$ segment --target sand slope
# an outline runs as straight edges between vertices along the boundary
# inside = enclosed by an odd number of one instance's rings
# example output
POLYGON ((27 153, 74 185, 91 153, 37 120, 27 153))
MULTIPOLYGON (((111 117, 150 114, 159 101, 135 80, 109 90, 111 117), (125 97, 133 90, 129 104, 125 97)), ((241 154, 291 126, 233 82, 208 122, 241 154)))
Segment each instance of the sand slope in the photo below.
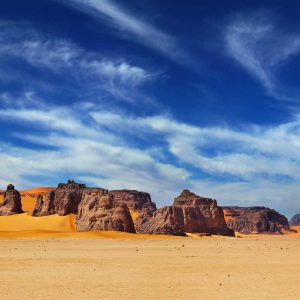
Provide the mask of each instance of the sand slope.
POLYGON ((30 216, 26 213, 20 214, 9 216, 0 216, 0 232, 7 231, 41 231, 64 232, 75 232, 75 215, 71 215, 63 216, 54 215, 42 217, 34 217, 30 216))

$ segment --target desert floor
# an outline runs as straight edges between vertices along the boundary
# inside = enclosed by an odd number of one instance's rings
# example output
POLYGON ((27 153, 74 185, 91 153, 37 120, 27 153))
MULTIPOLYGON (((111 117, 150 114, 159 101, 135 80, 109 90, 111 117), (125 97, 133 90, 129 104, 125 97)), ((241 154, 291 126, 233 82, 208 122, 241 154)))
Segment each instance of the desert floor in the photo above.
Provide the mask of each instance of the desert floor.
POLYGON ((170 237, 135 235, 111 232, 87 233, 66 232, 62 233, 28 231, 24 232, 0 232, 0 279, 1 299, 299 299, 300 291, 300 236, 266 236, 262 235, 237 238, 213 237, 170 237))

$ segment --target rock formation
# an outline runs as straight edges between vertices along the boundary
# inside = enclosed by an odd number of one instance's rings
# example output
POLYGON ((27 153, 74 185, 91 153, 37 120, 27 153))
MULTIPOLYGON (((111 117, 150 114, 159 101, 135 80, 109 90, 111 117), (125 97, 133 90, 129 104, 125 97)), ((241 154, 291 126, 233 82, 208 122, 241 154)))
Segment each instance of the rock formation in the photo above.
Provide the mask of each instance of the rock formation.
POLYGON ((300 226, 300 213, 295 215, 290 219, 289 224, 291 226, 300 226))
POLYGON ((108 193, 112 195, 114 203, 119 204, 126 204, 129 209, 132 218, 137 232, 139 232, 142 230, 140 228, 143 222, 153 215, 153 214, 157 209, 155 203, 151 201, 151 197, 148 193, 131 190, 113 190, 108 193))
POLYGON ((179 197, 175 198, 173 205, 164 207, 154 212, 152 217, 145 218, 141 223, 139 231, 145 233, 182 235, 187 232, 190 233, 198 232, 199 233, 204 232, 213 234, 217 234, 233 236, 234 232, 227 227, 222 208, 218 207, 216 200, 201 197, 194 194, 187 190, 184 190, 179 197))
POLYGON ((150 210, 155 211, 156 207, 155 203, 151 201, 151 198, 149 194, 144 192, 140 192, 135 190, 112 190, 108 193, 113 196, 115 202, 119 204, 123 203, 127 205, 127 206, 131 211, 135 211, 139 212, 143 210, 147 206, 150 210))
POLYGON ((252 233, 281 233, 282 230, 289 230, 289 224, 287 218, 276 211, 272 209, 264 207, 251 207, 249 208, 245 208, 234 211, 240 211, 239 215, 235 216, 227 221, 228 227, 238 232, 247 234, 252 233))
POLYGON ((40 194, 37 199, 36 205, 34 210, 32 213, 33 216, 44 216, 48 215, 57 214, 61 216, 67 215, 72 213, 77 215, 79 203, 81 202, 86 186, 83 184, 78 184, 73 181, 69 180, 67 184, 60 183, 56 189, 49 192, 44 196, 40 194))
POLYGON ((76 221, 76 227, 78 231, 102 230, 109 231, 122 231, 126 232, 135 233, 135 230, 132 218, 129 210, 126 204, 115 201, 113 195, 106 192, 101 193, 98 189, 87 189, 84 194, 83 200, 80 204, 76 221))
POLYGON ((0 214, 1 216, 5 216, 15 214, 23 213, 22 209, 21 198, 20 193, 16 190, 12 184, 7 185, 7 189, 4 193, 4 198, 3 203, 0 204, 0 214))

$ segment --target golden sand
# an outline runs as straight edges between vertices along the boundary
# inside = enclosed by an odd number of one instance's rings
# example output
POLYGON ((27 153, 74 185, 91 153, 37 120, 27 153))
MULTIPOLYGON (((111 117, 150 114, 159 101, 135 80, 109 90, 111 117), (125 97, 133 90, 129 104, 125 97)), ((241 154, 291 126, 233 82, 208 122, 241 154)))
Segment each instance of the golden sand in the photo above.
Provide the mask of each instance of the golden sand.
POLYGON ((258 234, 246 235, 238 234, 237 238, 220 236, 202 237, 195 234, 185 237, 177 237, 158 235, 134 234, 118 232, 75 232, 75 215, 61 216, 32 217, 26 213, 18 215, 0 217, 0 277, 1 299, 206 299, 244 299, 298 299, 300 292, 300 226, 292 227, 297 233, 287 232, 283 235, 270 235, 258 234))
POLYGON ((63 216, 54 215, 43 217, 34 217, 30 216, 26 213, 22 214, 18 214, 10 216, 0 216, 0 236, 2 231, 36 231, 34 230, 40 231, 65 232, 75 232, 75 215, 71 215, 63 216))
POLYGON ((80 233, 62 233, 70 238, 57 235, 58 239, 52 236, 41 238, 36 234, 20 239, 4 237, 2 233, 0 257, 1 262, 0 277, 1 299, 211 299, 298 299, 300 292, 299 274, 300 270, 300 238, 292 236, 270 236, 266 238, 247 237, 243 238, 185 238, 181 237, 169 238, 159 237, 135 238, 140 235, 117 233, 82 233, 86 238, 72 238, 73 234, 80 235, 80 233))

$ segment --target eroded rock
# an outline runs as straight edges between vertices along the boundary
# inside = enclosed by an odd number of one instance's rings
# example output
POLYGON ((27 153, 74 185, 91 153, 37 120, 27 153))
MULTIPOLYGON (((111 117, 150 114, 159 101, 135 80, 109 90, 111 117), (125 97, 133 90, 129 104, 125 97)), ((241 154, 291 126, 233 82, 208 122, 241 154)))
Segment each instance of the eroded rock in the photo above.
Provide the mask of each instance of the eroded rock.
POLYGON ((79 203, 81 202, 86 186, 83 184, 78 184, 73 181, 69 180, 67 184, 60 183, 56 189, 49 192, 44 196, 40 195, 38 196, 35 208, 31 215, 36 216, 45 216, 55 214, 62 216, 70 214, 77 214, 78 210, 79 203))
POLYGON ((240 209, 240 214, 237 216, 235 216, 227 221, 228 227, 238 232, 247 234, 254 233, 281 233, 283 229, 286 230, 290 230, 289 227, 288 219, 276 211, 272 209, 264 207, 250 207, 248 208, 240 209))
POLYGON ((206 233, 234 236, 234 232, 227 227, 224 217, 223 210, 217 206, 216 200, 201 197, 194 194, 187 190, 184 190, 179 197, 176 197, 172 206, 166 206, 154 212, 152 217, 150 217, 141 224, 140 231, 145 233, 160 234, 170 234, 177 235, 185 233, 206 233))
POLYGON ((86 189, 82 202, 80 204, 76 221, 76 227, 78 231, 104 230, 105 231, 121 231, 126 232, 135 233, 135 230, 132 218, 129 210, 126 204, 122 203, 118 203, 118 201, 114 201, 114 195, 107 193, 103 193, 97 189, 86 189))
POLYGON ((15 190, 15 187, 11 184, 7 185, 7 189, 4 193, 4 198, 3 203, 0 204, 0 216, 4 216, 23 213, 21 200, 21 196, 19 192, 20 191, 15 190))

